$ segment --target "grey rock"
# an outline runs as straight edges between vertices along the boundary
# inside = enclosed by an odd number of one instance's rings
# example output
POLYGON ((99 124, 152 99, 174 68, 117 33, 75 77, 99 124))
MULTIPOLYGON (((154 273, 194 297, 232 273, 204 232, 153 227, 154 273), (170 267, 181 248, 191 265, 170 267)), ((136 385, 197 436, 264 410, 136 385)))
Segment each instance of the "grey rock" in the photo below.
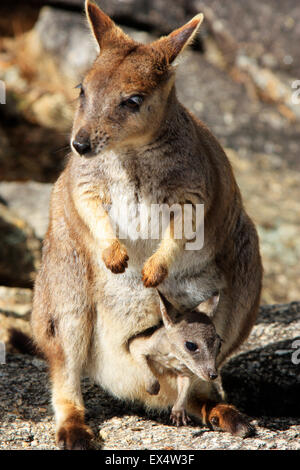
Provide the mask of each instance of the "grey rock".
MULTIPOLYGON (((55 181, 64 164, 63 158, 69 150, 68 139, 64 133, 38 125, 29 121, 23 113, 22 104, 22 94, 14 92, 19 89, 18 78, 14 85, 11 83, 7 89, 6 99, 6 105, 0 105, 0 181, 12 181, 16 180, 21 181, 34 179, 38 181, 55 181)), ((3 71, 0 66, 0 79, 7 81, 3 75, 3 71)))
POLYGON ((221 29, 228 31, 235 40, 238 46, 244 53, 257 60, 260 65, 265 66, 272 69, 298 78, 300 74, 300 58, 298 50, 298 46, 300 38, 300 10, 298 0, 289 0, 282 2, 275 0, 255 0, 240 2, 233 0, 201 0, 203 1, 195 0, 193 3, 195 9, 199 9, 209 7, 213 12, 217 21, 221 24, 221 29))
POLYGON ((52 184, 48 183, 40 183, 32 181, 26 182, 0 182, 0 199, 19 216, 27 222, 34 230, 38 238, 43 239, 47 230, 49 217, 49 206, 50 196, 52 188, 52 184))
POLYGON ((243 84, 235 81, 224 71, 209 63, 204 55, 193 51, 187 51, 180 61, 177 71, 177 85, 179 97, 186 107, 191 110, 213 131, 224 147, 236 149, 242 158, 250 158, 253 153, 269 154, 274 160, 279 157, 292 168, 299 170, 300 166, 299 152, 300 144, 300 121, 298 120, 292 123, 284 118, 273 104, 251 99, 243 84))
POLYGON ((67 12, 52 8, 46 7, 42 9, 35 27, 37 33, 42 45, 46 52, 50 53, 56 60, 58 66, 63 73, 72 79, 77 79, 85 73, 97 55, 97 49, 96 44, 89 32, 83 16, 72 12, 67 12))
MULTIPOLYGON (((99 1, 97 3, 104 11, 116 21, 125 24, 138 26, 142 29, 146 29, 155 30, 162 34, 169 32, 191 18, 191 9, 193 9, 193 0, 103 0, 99 1)), ((84 4, 84 0, 48 0, 44 3, 57 5, 77 7, 78 11, 83 10, 84 4)))
POLYGON ((34 233, 32 228, 23 220, 18 217, 3 204, 0 203, 0 284, 27 287, 32 285, 36 270, 39 266, 41 255, 41 243, 34 233))

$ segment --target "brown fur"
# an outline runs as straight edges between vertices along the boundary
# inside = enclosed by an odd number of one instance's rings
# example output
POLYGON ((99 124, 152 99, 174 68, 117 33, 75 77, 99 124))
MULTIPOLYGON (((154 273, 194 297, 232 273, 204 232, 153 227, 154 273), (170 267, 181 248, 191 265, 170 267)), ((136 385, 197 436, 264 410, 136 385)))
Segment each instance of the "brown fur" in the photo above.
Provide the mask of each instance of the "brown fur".
MULTIPOLYGON (((160 320, 159 307, 153 287, 159 284, 161 292, 177 305, 192 308, 218 291, 221 298, 212 319, 223 342, 218 366, 239 346, 249 333, 255 320, 260 295, 262 271, 256 231, 243 206, 230 164, 222 148, 207 128, 177 101, 174 80, 175 69, 172 64, 179 52, 185 48, 201 23, 200 15, 169 36, 147 46, 133 42, 97 7, 87 0, 86 9, 91 28, 100 46, 100 54, 84 80, 71 138, 73 149, 66 168, 54 186, 51 201, 49 228, 44 242, 42 267, 36 279, 32 323, 35 340, 50 364, 54 406, 57 424, 57 441, 68 449, 87 447, 92 434, 84 423, 80 376, 84 371, 117 397, 141 401, 150 408, 165 408, 173 405, 176 398, 176 377, 163 371, 159 379, 161 387, 158 397, 145 393, 142 377, 127 348, 129 339, 158 324, 160 320), (201 251, 185 251, 186 239, 176 240, 173 235, 173 221, 159 240, 119 239, 113 230, 106 208, 108 201, 115 209, 125 201, 132 210, 140 202, 147 204, 205 204, 205 243, 201 251), (128 99, 137 94, 143 103, 136 110, 128 99), (74 146, 76 142, 89 148, 83 157, 79 155, 74 146)), ((187 407, 196 416, 203 419, 204 411, 217 394, 213 386, 197 381, 187 407)), ((239 435, 247 435, 248 428, 244 418, 230 406, 217 404, 214 409, 222 429, 232 431, 239 426, 239 435)), ((126 222, 133 223, 134 219, 131 214, 126 222)), ((122 225, 122 216, 116 223, 122 225)))

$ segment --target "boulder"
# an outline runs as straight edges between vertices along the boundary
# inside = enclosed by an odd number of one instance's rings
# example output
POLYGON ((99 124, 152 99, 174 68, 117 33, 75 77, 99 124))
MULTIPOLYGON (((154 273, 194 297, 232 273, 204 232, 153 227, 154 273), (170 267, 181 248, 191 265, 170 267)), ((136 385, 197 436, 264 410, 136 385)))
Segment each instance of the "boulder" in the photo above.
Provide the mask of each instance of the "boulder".
POLYGON ((36 271, 39 266, 41 255, 41 243, 34 233, 33 229, 22 219, 17 216, 8 208, 4 204, 0 203, 0 285, 16 286, 25 287, 32 286, 36 271))
POLYGON ((298 404, 300 392, 300 302, 293 302, 289 304, 266 306, 261 307, 257 321, 248 341, 242 348, 243 352, 234 356, 222 369, 223 386, 227 393, 227 400, 251 416, 270 416, 274 417, 289 416, 300 418, 300 408, 298 404))
POLYGON ((0 310, 2 311, 11 312, 14 317, 20 317, 27 318, 29 313, 31 312, 32 304, 32 291, 31 289, 0 286, 0 310))
POLYGON ((300 39, 300 12, 298 0, 289 0, 282 2, 275 0, 251 0, 251 2, 238 2, 234 0, 194 0, 192 3, 195 10, 204 11, 208 8, 213 14, 213 25, 215 34, 226 32, 230 34, 237 45, 240 54, 244 54, 256 60, 260 66, 298 78, 300 74, 300 59, 297 45, 300 39))
MULTIPOLYGON (((22 107, 28 96, 27 91, 18 91, 18 73, 16 77, 9 85, 7 92, 7 104, 0 107, 0 181, 12 181, 16 180, 21 181, 27 180, 46 181, 55 181, 63 168, 64 163, 64 159, 70 148, 68 134, 61 131, 64 125, 60 125, 60 120, 56 121, 57 129, 53 129, 44 127, 37 122, 37 119, 28 120, 28 108, 23 109, 22 107)), ((0 80, 5 78, 1 73, 0 67, 0 80)))
POLYGON ((16 215, 24 220, 33 228, 35 233, 38 238, 43 239, 47 230, 49 217, 49 208, 50 196, 52 188, 52 184, 48 183, 40 183, 33 181, 29 181, 25 182, 0 182, 0 198, 9 208, 13 210, 16 215))
MULTIPOLYGON (((139 27, 139 29, 155 31, 161 34, 165 34, 178 27, 191 18, 192 14, 190 9, 193 9, 193 0, 127 0, 99 0, 97 3, 103 10, 117 22, 131 26, 139 27)), ((45 3, 63 7, 71 7, 83 12, 84 4, 84 0, 47 0, 45 3)))

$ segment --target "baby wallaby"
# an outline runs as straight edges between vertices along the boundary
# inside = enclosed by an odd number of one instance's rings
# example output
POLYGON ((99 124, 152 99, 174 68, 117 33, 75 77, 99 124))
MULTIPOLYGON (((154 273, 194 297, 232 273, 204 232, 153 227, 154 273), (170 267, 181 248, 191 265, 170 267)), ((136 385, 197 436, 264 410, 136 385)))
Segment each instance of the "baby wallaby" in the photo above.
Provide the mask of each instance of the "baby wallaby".
MULTIPOLYGON (((221 348, 221 338, 217 333, 214 325, 210 318, 201 309, 201 305, 196 309, 180 314, 158 290, 160 301, 160 310, 163 322, 162 326, 157 329, 149 337, 142 334, 131 340, 129 347, 130 352, 134 358, 144 369, 145 384, 147 392, 152 395, 158 395, 160 388, 159 382, 153 371, 158 365, 173 371, 177 378, 177 398, 172 408, 170 417, 173 423, 177 425, 186 424, 190 420, 186 413, 186 403, 192 381, 196 376, 205 381, 215 380, 218 376, 216 364, 216 359, 221 348)), ((213 303, 217 303, 216 296, 213 303)))

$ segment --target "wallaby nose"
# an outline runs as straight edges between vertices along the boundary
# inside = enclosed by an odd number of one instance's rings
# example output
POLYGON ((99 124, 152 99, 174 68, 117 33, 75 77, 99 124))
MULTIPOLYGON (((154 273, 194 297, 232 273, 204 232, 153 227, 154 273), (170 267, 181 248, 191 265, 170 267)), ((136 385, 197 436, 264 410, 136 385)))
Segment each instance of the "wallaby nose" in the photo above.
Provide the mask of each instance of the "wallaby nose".
POLYGON ((72 145, 75 149, 80 155, 83 155, 87 153, 91 150, 91 147, 89 135, 84 129, 81 129, 77 134, 73 140, 72 145))
POLYGON ((75 140, 73 140, 72 144, 76 151, 81 155, 83 155, 90 151, 91 147, 89 142, 79 142, 75 140))

